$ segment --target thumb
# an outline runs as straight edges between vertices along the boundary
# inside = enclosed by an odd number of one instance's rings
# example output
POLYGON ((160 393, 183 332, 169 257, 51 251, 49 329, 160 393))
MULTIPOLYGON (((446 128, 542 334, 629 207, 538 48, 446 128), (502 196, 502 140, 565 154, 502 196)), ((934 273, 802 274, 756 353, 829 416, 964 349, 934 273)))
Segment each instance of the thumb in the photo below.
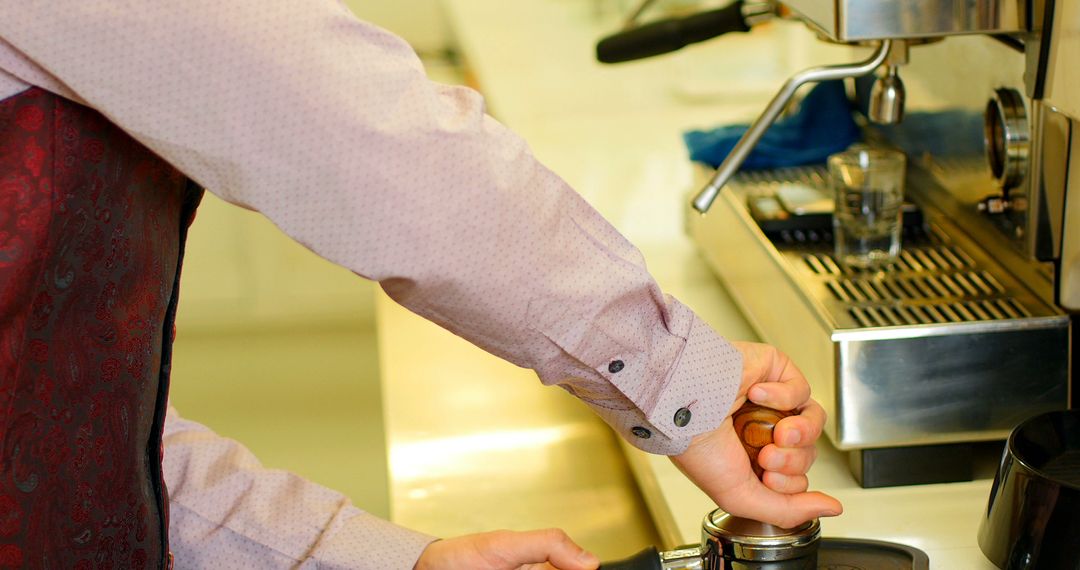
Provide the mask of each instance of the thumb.
POLYGON ((597 570, 599 563, 598 558, 578 545, 561 529, 546 529, 521 532, 497 532, 490 535, 492 551, 500 553, 503 561, 514 567, 522 565, 548 562, 558 570, 597 570))
POLYGON ((753 491, 738 495, 725 505, 724 510, 733 515, 756 520, 784 528, 793 528, 813 518, 835 516, 842 513, 843 507, 837 499, 820 492, 806 492, 795 494, 784 494, 775 492, 762 485, 753 485, 753 491))

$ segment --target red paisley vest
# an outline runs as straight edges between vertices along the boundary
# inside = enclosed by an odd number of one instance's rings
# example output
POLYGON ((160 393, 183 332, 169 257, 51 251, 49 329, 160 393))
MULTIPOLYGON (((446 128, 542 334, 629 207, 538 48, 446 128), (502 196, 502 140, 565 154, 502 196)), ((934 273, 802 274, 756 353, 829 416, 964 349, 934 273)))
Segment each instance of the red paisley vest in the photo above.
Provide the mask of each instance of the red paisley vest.
POLYGON ((167 546, 167 495, 161 472, 161 435, 169 374, 170 349, 184 236, 203 192, 180 173, 93 110, 34 87, 0 102, 0 568, 162 568, 171 564, 167 546))

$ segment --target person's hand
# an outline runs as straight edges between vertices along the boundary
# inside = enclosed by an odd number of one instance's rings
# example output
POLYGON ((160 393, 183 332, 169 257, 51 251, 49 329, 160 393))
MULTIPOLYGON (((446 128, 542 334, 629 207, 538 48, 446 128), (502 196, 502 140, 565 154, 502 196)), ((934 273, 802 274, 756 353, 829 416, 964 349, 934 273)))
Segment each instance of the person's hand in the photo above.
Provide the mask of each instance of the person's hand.
POLYGON ((578 546, 563 531, 555 529, 522 532, 498 531, 470 535, 433 542, 424 550, 413 570, 597 570, 599 563, 597 557, 578 546))
POLYGON ((744 357, 742 383, 735 403, 724 422, 715 430, 695 436, 685 453, 670 458, 676 466, 727 513, 787 528, 794 527, 815 517, 836 516, 842 512, 842 505, 835 499, 820 492, 809 492, 806 474, 816 457, 815 443, 825 422, 825 413, 819 404, 810 398, 810 388, 805 378, 786 355, 769 345, 735 342, 744 357), (733 428, 731 414, 748 400, 776 410, 796 410, 798 414, 779 420, 774 431, 774 442, 761 450, 757 461, 766 472, 760 482, 752 469, 747 455, 733 428))

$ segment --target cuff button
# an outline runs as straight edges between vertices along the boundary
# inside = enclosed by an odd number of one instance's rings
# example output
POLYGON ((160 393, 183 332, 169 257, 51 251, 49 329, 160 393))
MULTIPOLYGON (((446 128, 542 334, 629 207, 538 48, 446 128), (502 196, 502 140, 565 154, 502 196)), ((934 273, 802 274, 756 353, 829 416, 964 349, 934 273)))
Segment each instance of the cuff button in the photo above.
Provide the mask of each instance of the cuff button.
POLYGON ((637 437, 643 439, 649 439, 652 435, 651 431, 645 428, 640 426, 636 426, 631 429, 631 432, 637 437))
POLYGON ((625 368, 625 363, 621 360, 615 360, 610 362, 608 368, 609 372, 613 374, 617 373, 621 371, 625 368))
POLYGON ((684 427, 689 424, 692 414, 690 410, 686 408, 681 408, 674 414, 674 424, 678 427, 684 427))

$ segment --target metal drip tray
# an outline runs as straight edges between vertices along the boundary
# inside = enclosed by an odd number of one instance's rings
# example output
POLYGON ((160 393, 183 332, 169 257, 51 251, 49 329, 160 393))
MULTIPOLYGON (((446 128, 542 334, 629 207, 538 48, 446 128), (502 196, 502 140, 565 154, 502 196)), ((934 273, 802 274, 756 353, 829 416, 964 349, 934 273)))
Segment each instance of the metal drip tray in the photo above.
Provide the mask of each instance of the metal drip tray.
POLYGON ((689 215, 688 229, 701 251, 764 340, 782 348, 800 366, 829 415, 826 432, 837 447, 849 450, 1004 439, 1015 424, 1039 412, 1065 408, 1068 400, 1069 320, 1059 309, 1042 301, 947 217, 921 203, 921 224, 905 229, 900 260, 881 272, 844 269, 832 256, 832 229, 819 220, 803 229, 764 232, 749 211, 750 199, 775 194, 787 183, 821 188, 825 180, 821 169, 801 168, 743 174, 724 189, 708 216, 689 215))
POLYGON ((1050 311, 1042 311, 1026 297, 1019 285, 1006 276, 997 277, 989 270, 975 262, 971 255, 956 245, 949 243, 935 228, 930 235, 905 248, 896 263, 882 271, 873 272, 851 271, 844 268, 827 251, 793 251, 780 243, 777 248, 800 272, 806 281, 823 283, 832 297, 821 300, 837 327, 842 329, 1000 321, 1030 318, 1039 312, 1051 317, 1050 311))

